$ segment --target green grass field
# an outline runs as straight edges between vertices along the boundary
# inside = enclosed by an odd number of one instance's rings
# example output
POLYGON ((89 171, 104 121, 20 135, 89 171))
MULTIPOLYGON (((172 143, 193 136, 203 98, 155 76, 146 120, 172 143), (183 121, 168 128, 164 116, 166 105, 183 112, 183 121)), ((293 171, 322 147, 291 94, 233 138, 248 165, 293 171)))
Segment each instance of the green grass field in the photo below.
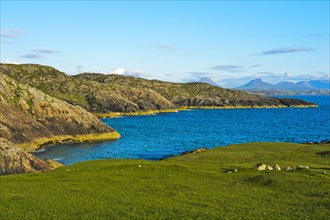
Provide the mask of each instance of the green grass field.
POLYGON ((330 215, 330 144, 314 145, 303 145, 283 143, 252 143, 216 148, 202 153, 185 155, 155 162, 140 160, 108 160, 84 162, 60 168, 48 173, 12 175, 0 177, 0 215, 1 219, 328 219, 330 215), (283 168, 287 166, 308 165, 312 168, 308 170, 278 171, 257 171, 255 165, 262 162, 271 165, 278 164, 283 168), (238 168, 238 172, 226 173, 227 169, 238 168))

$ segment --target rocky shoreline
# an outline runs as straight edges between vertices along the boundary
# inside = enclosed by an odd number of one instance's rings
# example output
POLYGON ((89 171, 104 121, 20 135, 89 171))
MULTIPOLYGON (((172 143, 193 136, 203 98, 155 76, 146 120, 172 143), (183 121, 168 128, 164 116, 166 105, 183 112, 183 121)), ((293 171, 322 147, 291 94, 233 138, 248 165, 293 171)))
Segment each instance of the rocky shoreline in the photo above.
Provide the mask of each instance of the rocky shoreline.
POLYGON ((93 112, 93 114, 100 118, 114 118, 124 116, 134 116, 149 115, 153 115, 163 113, 175 113, 181 111, 193 110, 198 109, 206 109, 204 110, 211 109, 261 109, 282 108, 315 108, 319 107, 318 105, 314 104, 304 105, 306 104, 302 104, 300 105, 296 105, 288 106, 284 105, 274 106, 225 106, 183 106, 178 108, 161 110, 137 111, 139 112, 115 112, 101 113, 93 112))
POLYGON ((23 149, 28 152, 39 150, 43 147, 47 146, 51 146, 60 144, 75 143, 94 142, 105 141, 109 141, 118 139, 122 136, 116 131, 111 132, 99 134, 92 134, 80 135, 72 136, 70 135, 56 136, 48 138, 43 138, 37 139, 32 142, 21 143, 17 145, 23 149))
POLYGON ((305 144, 311 145, 324 144, 330 144, 330 140, 321 140, 323 141, 315 142, 306 142, 302 144, 305 144))

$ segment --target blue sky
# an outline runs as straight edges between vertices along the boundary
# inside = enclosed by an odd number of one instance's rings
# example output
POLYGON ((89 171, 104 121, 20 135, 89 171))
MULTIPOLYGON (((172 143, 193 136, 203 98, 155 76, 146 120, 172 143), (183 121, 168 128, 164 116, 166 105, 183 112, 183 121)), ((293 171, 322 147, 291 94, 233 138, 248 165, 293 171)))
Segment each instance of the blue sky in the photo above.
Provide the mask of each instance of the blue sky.
POLYGON ((293 81, 316 79, 325 79, 329 77, 329 1, 222 1, 123 1, 5 1, 1 1, 1 63, 36 63, 52 66, 69 74, 76 74, 80 72, 90 72, 113 73, 140 76, 146 78, 180 82, 208 77, 225 87, 236 87, 252 79, 261 78, 268 82, 293 81))

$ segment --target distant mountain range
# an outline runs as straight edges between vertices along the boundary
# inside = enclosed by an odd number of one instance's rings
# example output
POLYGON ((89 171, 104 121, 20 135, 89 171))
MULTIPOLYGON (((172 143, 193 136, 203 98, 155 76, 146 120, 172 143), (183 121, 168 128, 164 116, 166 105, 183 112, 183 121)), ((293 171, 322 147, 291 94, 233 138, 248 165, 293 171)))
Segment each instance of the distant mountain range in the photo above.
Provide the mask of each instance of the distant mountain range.
POLYGON ((276 84, 273 84, 265 82, 262 79, 258 78, 259 79, 252 80, 246 84, 243 85, 236 88, 236 89, 253 92, 265 93, 284 94, 286 93, 291 94, 309 94, 307 93, 316 94, 329 94, 330 92, 330 80, 321 80, 303 81, 296 83, 283 81, 276 84))
POLYGON ((221 87, 220 85, 215 82, 210 78, 206 77, 204 77, 198 80, 189 80, 187 83, 199 82, 206 83, 213 86, 220 87, 221 87))

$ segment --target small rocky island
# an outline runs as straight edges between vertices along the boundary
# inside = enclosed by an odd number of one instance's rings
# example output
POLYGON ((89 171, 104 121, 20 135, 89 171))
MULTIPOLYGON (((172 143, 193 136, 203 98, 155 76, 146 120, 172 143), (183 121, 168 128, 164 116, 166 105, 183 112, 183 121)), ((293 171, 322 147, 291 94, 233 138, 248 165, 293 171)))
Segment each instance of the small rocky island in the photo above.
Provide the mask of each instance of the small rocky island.
POLYGON ((96 115, 105 117, 120 114, 137 114, 172 111, 188 108, 266 108, 289 107, 315 107, 315 104, 296 99, 272 98, 247 93, 240 91, 220 88, 204 83, 174 83, 117 75, 107 75, 92 73, 86 73, 75 76, 70 76, 51 67, 32 64, 15 65, 11 64, 0 64, 0 71, 0 174, 42 171, 47 171, 58 165, 51 161, 42 161, 27 153, 43 146, 71 142, 78 142, 111 140, 120 138, 120 134, 100 121, 96 115))

